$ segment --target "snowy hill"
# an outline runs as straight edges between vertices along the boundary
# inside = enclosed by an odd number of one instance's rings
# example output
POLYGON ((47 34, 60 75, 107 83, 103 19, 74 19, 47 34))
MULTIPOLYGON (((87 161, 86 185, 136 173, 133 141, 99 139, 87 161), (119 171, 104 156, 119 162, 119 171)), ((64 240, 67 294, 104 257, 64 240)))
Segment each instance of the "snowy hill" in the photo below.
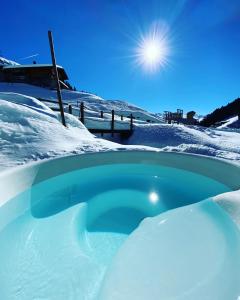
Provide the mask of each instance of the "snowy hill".
POLYGON ((148 147, 130 146, 124 146, 102 139, 97 138, 89 132, 83 124, 74 116, 67 114, 65 116, 68 127, 62 126, 59 114, 53 111, 47 106, 35 98, 15 93, 6 93, 0 92, 0 170, 13 166, 23 164, 29 161, 33 161, 53 157, 79 153, 126 149, 149 149, 148 147))
MULTIPOLYGON (((76 106, 81 102, 84 102, 85 107, 90 111, 97 112, 99 117, 100 111, 109 112, 113 110, 120 115, 128 116, 131 112, 137 119, 147 120, 151 120, 153 122, 162 122, 162 119, 155 116, 155 115, 148 112, 134 105, 124 101, 116 100, 105 100, 100 97, 90 93, 82 92, 67 90, 62 90, 62 95, 63 101, 76 106)), ((0 92, 12 92, 44 99, 52 100, 56 100, 56 91, 31 85, 20 83, 6 83, 0 82, 0 92)))
POLYGON ((62 155, 93 151, 112 149, 117 148, 119 145, 103 140, 98 139, 88 132, 86 128, 73 116, 66 114, 68 129, 62 126, 58 119, 58 114, 52 111, 46 106, 36 99, 18 94, 8 94, 0 93, 0 150, 0 169, 7 166, 22 164, 27 161, 42 159, 62 155))

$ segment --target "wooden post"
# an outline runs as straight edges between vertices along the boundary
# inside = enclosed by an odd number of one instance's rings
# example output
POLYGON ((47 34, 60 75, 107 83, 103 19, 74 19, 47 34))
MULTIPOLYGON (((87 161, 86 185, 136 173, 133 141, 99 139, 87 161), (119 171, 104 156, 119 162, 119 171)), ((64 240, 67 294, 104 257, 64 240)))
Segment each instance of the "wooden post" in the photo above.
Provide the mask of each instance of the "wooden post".
POLYGON ((121 120, 123 120, 123 115, 121 115, 121 120))
POLYGON ((131 112, 130 119, 130 131, 134 130, 133 129, 133 115, 131 112))
MULTIPOLYGON (((100 111, 100 117, 103 118, 103 111, 100 111)), ((103 137, 103 132, 101 132, 101 137, 103 137)))
POLYGON ((66 125, 65 119, 63 106, 62 102, 62 98, 60 86, 59 79, 58 70, 57 70, 55 54, 54 49, 54 45, 53 41, 52 32, 50 31, 48 31, 48 35, 50 47, 51 54, 52 60, 53 69, 53 73, 55 80, 57 90, 57 94, 59 105, 61 115, 62 123, 65 127, 66 125))
POLYGON ((114 135, 114 110, 112 110, 112 117, 111 126, 112 138, 114 135))
POLYGON ((69 112, 69 114, 72 114, 72 105, 70 105, 68 106, 69 112))
POLYGON ((81 115, 80 120, 84 125, 84 102, 81 102, 80 107, 80 113, 81 115))

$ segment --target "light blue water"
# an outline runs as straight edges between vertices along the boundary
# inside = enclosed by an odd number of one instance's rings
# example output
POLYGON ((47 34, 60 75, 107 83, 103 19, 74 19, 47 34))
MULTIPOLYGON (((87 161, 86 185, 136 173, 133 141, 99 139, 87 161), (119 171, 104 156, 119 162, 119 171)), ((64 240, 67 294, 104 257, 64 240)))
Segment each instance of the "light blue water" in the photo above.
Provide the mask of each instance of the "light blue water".
MULTIPOLYGON (((195 203, 214 195, 228 191, 228 187, 209 178, 194 173, 172 168, 140 164, 130 165, 113 165, 93 167, 76 171, 50 179, 34 186, 31 190, 31 201, 30 209, 10 223, 0 233, 0 299, 59 299, 98 299, 101 287, 105 274, 118 250, 145 217, 151 217, 175 208, 195 203)), ((30 191, 26 191, 8 203, 5 208, 10 208, 15 201, 24 201, 30 191)), ((210 221, 214 218, 214 211, 207 216, 210 221)), ((223 222, 233 222, 226 216, 223 222)), ((198 223, 199 228, 203 225, 198 223)), ((171 236, 169 231, 166 235, 171 236)))

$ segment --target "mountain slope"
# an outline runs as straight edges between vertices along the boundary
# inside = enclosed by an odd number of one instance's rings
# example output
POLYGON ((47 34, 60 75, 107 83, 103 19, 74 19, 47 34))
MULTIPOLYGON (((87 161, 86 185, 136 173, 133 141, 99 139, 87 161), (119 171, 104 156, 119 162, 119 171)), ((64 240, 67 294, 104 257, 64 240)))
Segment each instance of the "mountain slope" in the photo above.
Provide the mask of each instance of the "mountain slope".
POLYGON ((220 122, 230 118, 233 117, 238 116, 236 115, 240 114, 240 98, 238 98, 233 101, 229 103, 225 106, 223 106, 220 108, 218 108, 211 113, 206 116, 200 123, 200 125, 204 126, 209 127, 213 125, 217 125, 220 122))

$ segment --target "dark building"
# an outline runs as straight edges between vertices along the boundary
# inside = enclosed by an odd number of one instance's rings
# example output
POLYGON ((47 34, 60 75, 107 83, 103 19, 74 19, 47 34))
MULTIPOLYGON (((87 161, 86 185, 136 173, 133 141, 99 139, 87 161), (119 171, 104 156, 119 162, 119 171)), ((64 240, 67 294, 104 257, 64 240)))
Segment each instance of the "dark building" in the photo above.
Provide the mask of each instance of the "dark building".
MULTIPOLYGON (((0 82, 19 83, 25 83, 54 89, 56 85, 55 84, 53 73, 53 66, 46 64, 33 64, 29 65, 16 65, 0 66, 0 82)), ((59 77, 60 83, 62 88, 68 88, 64 81, 69 79, 65 71, 61 66, 57 66, 59 77)))

